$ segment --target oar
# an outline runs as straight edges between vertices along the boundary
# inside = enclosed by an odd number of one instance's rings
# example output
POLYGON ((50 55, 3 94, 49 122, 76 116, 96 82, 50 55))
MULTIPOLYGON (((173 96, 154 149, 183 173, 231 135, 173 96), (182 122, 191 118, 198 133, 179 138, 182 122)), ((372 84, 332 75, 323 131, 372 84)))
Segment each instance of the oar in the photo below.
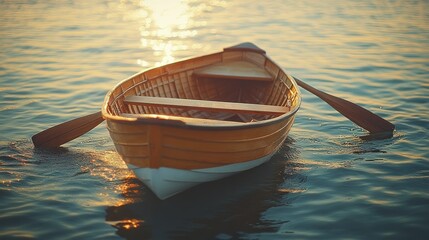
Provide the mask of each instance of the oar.
MULTIPOLYGON (((393 124, 373 113, 349 101, 333 96, 308 85, 297 78, 295 78, 298 85, 322 99, 343 115, 358 125, 372 133, 377 133, 392 132, 395 127, 393 124)), ((45 130, 33 136, 32 140, 35 147, 48 148, 55 148, 80 136, 89 131, 105 120, 101 117, 101 112, 97 112, 92 114, 75 119, 55 126, 45 130)))
POLYGON ((312 93, 327 103, 335 109, 340 113, 349 119, 356 124, 372 133, 391 133, 395 128, 394 124, 393 124, 368 110, 353 103, 338 97, 330 95, 311 86, 294 77, 294 78, 299 86, 312 93))
POLYGON ((34 135, 32 138, 33 143, 35 147, 46 148, 53 148, 57 147, 78 137, 89 131, 104 121, 101 114, 101 111, 95 113, 75 119, 68 121, 45 130, 34 135))

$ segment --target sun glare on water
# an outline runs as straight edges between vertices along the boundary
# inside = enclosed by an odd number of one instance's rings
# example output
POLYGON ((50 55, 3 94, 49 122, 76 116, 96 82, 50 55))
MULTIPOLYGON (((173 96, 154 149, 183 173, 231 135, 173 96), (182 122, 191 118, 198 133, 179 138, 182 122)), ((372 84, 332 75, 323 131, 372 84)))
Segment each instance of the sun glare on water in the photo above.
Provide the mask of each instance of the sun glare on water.
MULTIPOLYGON (((139 6, 141 7, 140 16, 144 19, 143 24, 140 28, 141 40, 141 45, 144 49, 151 48, 155 55, 160 61, 156 62, 155 66, 163 65, 175 61, 175 52, 178 51, 187 49, 187 45, 184 43, 184 39, 195 36, 198 32, 196 30, 192 30, 193 25, 192 20, 193 10, 191 9, 186 1, 176 0, 161 1, 153 0, 141 0, 139 6)), ((139 58, 138 63, 142 66, 146 67, 150 65, 147 61, 139 58)))

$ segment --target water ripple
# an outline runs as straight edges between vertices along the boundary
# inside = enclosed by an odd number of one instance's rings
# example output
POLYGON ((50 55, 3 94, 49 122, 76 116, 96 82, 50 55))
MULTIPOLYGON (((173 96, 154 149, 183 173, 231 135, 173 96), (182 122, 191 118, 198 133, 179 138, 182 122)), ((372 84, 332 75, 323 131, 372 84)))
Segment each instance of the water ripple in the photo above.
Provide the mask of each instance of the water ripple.
POLYGON ((290 1, 174 1, 160 6, 157 1, 110 1, 0 1, 0 134, 0 238, 71 239, 167 239, 285 239, 418 239, 429 234, 427 229, 429 201, 428 105, 429 53, 429 6, 427 1, 290 1), (262 167, 232 178, 199 187, 174 199, 161 202, 129 171, 116 153, 103 124, 79 138, 54 151, 34 149, 30 139, 32 135, 53 125, 99 110, 105 94, 119 81, 146 68, 180 59, 215 51, 245 41, 254 42, 267 51, 268 55, 290 73, 316 88, 359 104, 394 123, 397 130, 390 136, 374 136, 359 128, 318 98, 302 89, 303 102, 290 136, 273 160, 262 167))

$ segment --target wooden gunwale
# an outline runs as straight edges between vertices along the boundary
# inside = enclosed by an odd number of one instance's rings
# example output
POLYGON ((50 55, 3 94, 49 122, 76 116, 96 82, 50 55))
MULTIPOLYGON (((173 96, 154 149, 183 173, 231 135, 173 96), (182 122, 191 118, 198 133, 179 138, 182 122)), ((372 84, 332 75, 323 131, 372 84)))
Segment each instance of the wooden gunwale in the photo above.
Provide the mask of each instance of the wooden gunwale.
MULTIPOLYGON (((218 128, 215 132, 208 128, 204 128, 190 129, 185 126, 176 126, 168 124, 165 126, 166 128, 163 132, 164 137, 175 137, 180 136, 179 138, 189 141, 195 141, 219 143, 234 143, 245 142, 251 139, 260 139, 266 136, 274 133, 282 130, 285 126, 280 126, 280 129, 274 122, 273 124, 252 130, 252 128, 238 129, 228 129, 228 131, 221 131, 220 132, 218 128), (196 132, 188 132, 190 131, 198 131, 196 132), (226 135, 224 134, 229 133, 226 135)), ((139 132, 136 132, 134 127, 128 131, 120 131, 114 130, 111 126, 112 123, 108 123, 108 129, 111 133, 118 137, 123 136, 128 138, 134 136, 138 138, 137 136, 144 136, 148 134, 149 128, 153 124, 145 124, 143 128, 140 127, 140 125, 135 125, 139 132)), ((277 123, 281 125, 285 124, 286 125, 290 123, 294 119, 290 119, 285 123, 277 123)))
POLYGON ((260 139, 268 135, 273 134, 285 128, 285 126, 295 119, 289 119, 284 122, 276 123, 269 125, 256 128, 234 129, 227 129, 227 131, 217 130, 214 132, 209 129, 198 129, 176 128, 171 127, 163 133, 167 137, 175 137, 180 136, 179 138, 184 140, 193 141, 207 142, 220 143, 239 143, 248 141, 250 139, 260 139), (186 135, 185 133, 191 131, 198 131, 198 134, 186 135), (276 125, 286 125, 279 127, 276 125))
POLYGON ((131 118, 120 116, 110 116, 109 120, 122 124, 139 126, 142 124, 156 124, 168 126, 172 126, 181 127, 184 129, 205 129, 210 131, 229 130, 249 129, 262 127, 272 125, 283 121, 288 118, 292 116, 297 112, 299 108, 297 107, 284 114, 277 117, 272 118, 261 121, 251 122, 243 122, 239 124, 223 125, 211 125, 190 123, 186 123, 182 121, 165 118, 165 115, 149 114, 142 114, 135 118, 131 118))

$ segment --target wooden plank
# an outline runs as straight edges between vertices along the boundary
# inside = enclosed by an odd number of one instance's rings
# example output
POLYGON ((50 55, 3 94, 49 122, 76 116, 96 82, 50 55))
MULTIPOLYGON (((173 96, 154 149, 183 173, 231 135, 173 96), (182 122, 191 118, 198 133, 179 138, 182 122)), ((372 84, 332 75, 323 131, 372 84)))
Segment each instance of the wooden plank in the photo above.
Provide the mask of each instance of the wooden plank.
POLYGON ((143 118, 154 119, 167 120, 178 121, 187 124, 197 124, 208 125, 225 126, 236 125, 240 125, 245 124, 242 122, 238 122, 225 120, 207 119, 199 118, 195 118, 176 116, 161 116, 154 114, 155 115, 149 114, 148 115, 142 114, 131 114, 123 113, 119 115, 124 117, 131 118, 143 118))
POLYGON ((244 61, 234 61, 232 62, 225 62, 218 64, 212 65, 208 67, 200 69, 194 71, 193 75, 196 77, 215 78, 223 79, 242 80, 265 81, 273 81, 273 77, 269 74, 262 68, 252 63, 244 61))
POLYGON ((278 115, 284 114, 289 111, 289 107, 257 104, 243 103, 227 102, 213 101, 201 100, 189 99, 167 98, 158 97, 138 96, 129 96, 125 98, 125 103, 130 104, 152 106, 159 106, 179 108, 199 110, 222 112, 244 113, 251 114, 278 115))

